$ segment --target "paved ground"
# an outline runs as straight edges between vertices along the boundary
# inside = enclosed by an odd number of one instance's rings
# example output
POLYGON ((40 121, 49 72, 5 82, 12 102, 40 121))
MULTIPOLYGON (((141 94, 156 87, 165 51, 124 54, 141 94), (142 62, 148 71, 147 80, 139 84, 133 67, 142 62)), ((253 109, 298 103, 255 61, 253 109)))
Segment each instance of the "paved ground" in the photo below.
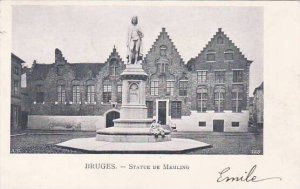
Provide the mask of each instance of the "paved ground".
MULTIPOLYGON (((251 133, 224 133, 202 132, 173 132, 172 137, 177 138, 185 138, 192 139, 207 143, 213 145, 213 147, 208 149, 198 150, 187 153, 190 154, 252 154, 254 155, 263 154, 263 134, 251 133)), ((11 137, 11 153, 73 153, 77 154, 82 152, 79 151, 66 149, 55 146, 55 144, 69 140, 74 138, 78 138, 95 137, 95 132, 62 131, 47 131, 27 130, 16 132, 11 137)))

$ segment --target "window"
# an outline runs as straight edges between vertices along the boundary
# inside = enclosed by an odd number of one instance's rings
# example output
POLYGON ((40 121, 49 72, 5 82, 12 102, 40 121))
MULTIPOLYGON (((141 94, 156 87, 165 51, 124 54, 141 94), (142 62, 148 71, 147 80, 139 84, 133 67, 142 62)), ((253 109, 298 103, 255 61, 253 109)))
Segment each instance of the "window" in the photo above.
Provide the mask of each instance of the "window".
POLYGON ((13 69, 13 73, 17 75, 19 75, 19 67, 18 66, 14 66, 13 69))
POLYGON ((233 82, 243 82, 243 70, 233 70, 233 82))
POLYGON ((171 104, 171 118, 181 118, 181 102, 179 101, 172 101, 171 104))
POLYGON ((43 103, 44 101, 44 92, 42 90, 42 85, 37 85, 36 88, 36 103, 43 103))
POLYGON ((201 92, 202 93, 197 93, 197 111, 202 112, 206 112, 207 106, 207 93, 201 92))
POLYGON ((225 71, 215 71, 215 83, 225 83, 225 71))
POLYGON ((88 85, 87 88, 87 102, 88 104, 92 104, 95 103, 95 86, 93 85, 88 85))
POLYGON ((215 56, 216 52, 212 50, 208 50, 206 56, 206 60, 209 61, 215 61, 215 56))
POLYGON ((147 111, 147 117, 149 118, 153 118, 153 101, 146 101, 147 111))
POLYGON ((223 44, 224 42, 224 40, 220 35, 217 39, 217 44, 223 44))
POLYGON ((151 81, 150 86, 150 94, 153 96, 158 96, 158 89, 159 81, 151 81))
POLYGON ((74 85, 72 88, 73 97, 72 95, 73 99, 72 97, 73 100, 73 103, 76 104, 80 104, 81 100, 80 90, 80 86, 79 85, 74 85))
POLYGON ((167 81, 167 86, 166 91, 167 89, 166 94, 168 96, 173 96, 174 92, 174 81, 167 81))
POLYGON ((225 53, 225 60, 233 60, 234 58, 234 54, 233 50, 229 49, 230 50, 226 50, 225 53))
POLYGON ((13 83, 13 95, 19 95, 20 93, 19 88, 20 82, 18 80, 14 80, 13 83))
POLYGON ((103 102, 106 103, 110 102, 111 100, 111 85, 104 85, 103 88, 103 102))
POLYGON ((206 122, 199 122, 198 125, 200 127, 206 127, 206 122))
POLYGON ((214 94, 214 98, 215 112, 223 112, 224 110, 224 101, 225 93, 223 92, 215 92, 214 94))
POLYGON ((182 80, 180 81, 179 82, 179 96, 187 96, 187 89, 188 81, 182 80))
POLYGON ((232 127, 239 127, 239 122, 232 122, 232 127))
POLYGON ((159 73, 165 73, 166 71, 166 63, 164 62, 160 62, 162 63, 157 64, 159 73))
POLYGON ((118 63, 117 59, 114 58, 110 60, 109 69, 109 73, 111 76, 115 76, 119 74, 118 63))
POLYGON ((241 112, 242 110, 243 93, 244 92, 232 92, 232 111, 235 112, 241 112))
POLYGON ((197 82, 199 83, 203 83, 207 81, 207 71, 198 71, 197 74, 197 82))
POLYGON ((118 67, 116 66, 111 66, 109 67, 110 71, 109 69, 110 75, 114 76, 118 75, 118 67))
POLYGON ((122 85, 118 85, 117 88, 117 102, 120 103, 122 102, 122 85))
POLYGON ((167 48, 165 45, 161 45, 163 46, 160 46, 160 56, 166 56, 167 52, 166 54, 167 48))
POLYGON ((58 85, 57 88, 58 99, 58 103, 65 103, 65 92, 66 94, 65 90, 65 86, 63 85, 58 85))

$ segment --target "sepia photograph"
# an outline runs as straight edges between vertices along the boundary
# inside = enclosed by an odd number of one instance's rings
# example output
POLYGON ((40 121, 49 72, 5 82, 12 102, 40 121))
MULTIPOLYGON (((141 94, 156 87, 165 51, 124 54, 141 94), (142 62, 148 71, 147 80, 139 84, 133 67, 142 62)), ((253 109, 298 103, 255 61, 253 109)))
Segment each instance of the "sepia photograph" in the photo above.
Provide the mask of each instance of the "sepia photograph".
POLYGON ((92 6, 39 6, 21 5, 12 7, 11 91, 11 147, 10 153, 111 153, 206 154, 232 154, 263 155, 263 122, 264 98, 263 75, 263 7, 172 7, 130 6, 126 7, 92 6))

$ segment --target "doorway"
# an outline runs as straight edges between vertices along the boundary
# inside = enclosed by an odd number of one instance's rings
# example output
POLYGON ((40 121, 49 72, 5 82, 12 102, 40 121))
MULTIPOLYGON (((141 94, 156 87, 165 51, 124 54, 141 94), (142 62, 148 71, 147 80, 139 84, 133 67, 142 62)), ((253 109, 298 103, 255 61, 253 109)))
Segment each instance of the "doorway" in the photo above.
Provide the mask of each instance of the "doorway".
POLYGON ((158 101, 158 122, 159 120, 161 125, 166 125, 167 108, 167 102, 165 101, 158 101))
POLYGON ((120 118, 120 113, 116 111, 112 111, 106 114, 106 128, 111 127, 115 126, 114 125, 114 124, 113 120, 116 119, 120 118))
POLYGON ((224 132, 224 120, 213 120, 213 131, 216 132, 224 132))

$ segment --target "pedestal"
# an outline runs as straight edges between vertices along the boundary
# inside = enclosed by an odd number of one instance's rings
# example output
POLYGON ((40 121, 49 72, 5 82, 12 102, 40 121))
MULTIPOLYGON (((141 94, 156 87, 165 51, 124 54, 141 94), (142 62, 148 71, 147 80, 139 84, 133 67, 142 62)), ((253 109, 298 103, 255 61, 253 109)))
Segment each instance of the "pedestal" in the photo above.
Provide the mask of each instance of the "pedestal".
POLYGON ((148 118, 147 117, 147 111, 145 93, 146 95, 146 85, 147 75, 144 71, 141 64, 128 64, 126 68, 121 75, 122 83, 122 105, 120 111, 120 118, 115 120, 114 121, 114 127, 103 129, 97 131, 96 140, 100 141, 113 142, 159 142, 170 141, 171 139, 170 131, 165 130, 165 136, 156 136, 152 134, 150 130, 150 126, 153 120, 148 118))

